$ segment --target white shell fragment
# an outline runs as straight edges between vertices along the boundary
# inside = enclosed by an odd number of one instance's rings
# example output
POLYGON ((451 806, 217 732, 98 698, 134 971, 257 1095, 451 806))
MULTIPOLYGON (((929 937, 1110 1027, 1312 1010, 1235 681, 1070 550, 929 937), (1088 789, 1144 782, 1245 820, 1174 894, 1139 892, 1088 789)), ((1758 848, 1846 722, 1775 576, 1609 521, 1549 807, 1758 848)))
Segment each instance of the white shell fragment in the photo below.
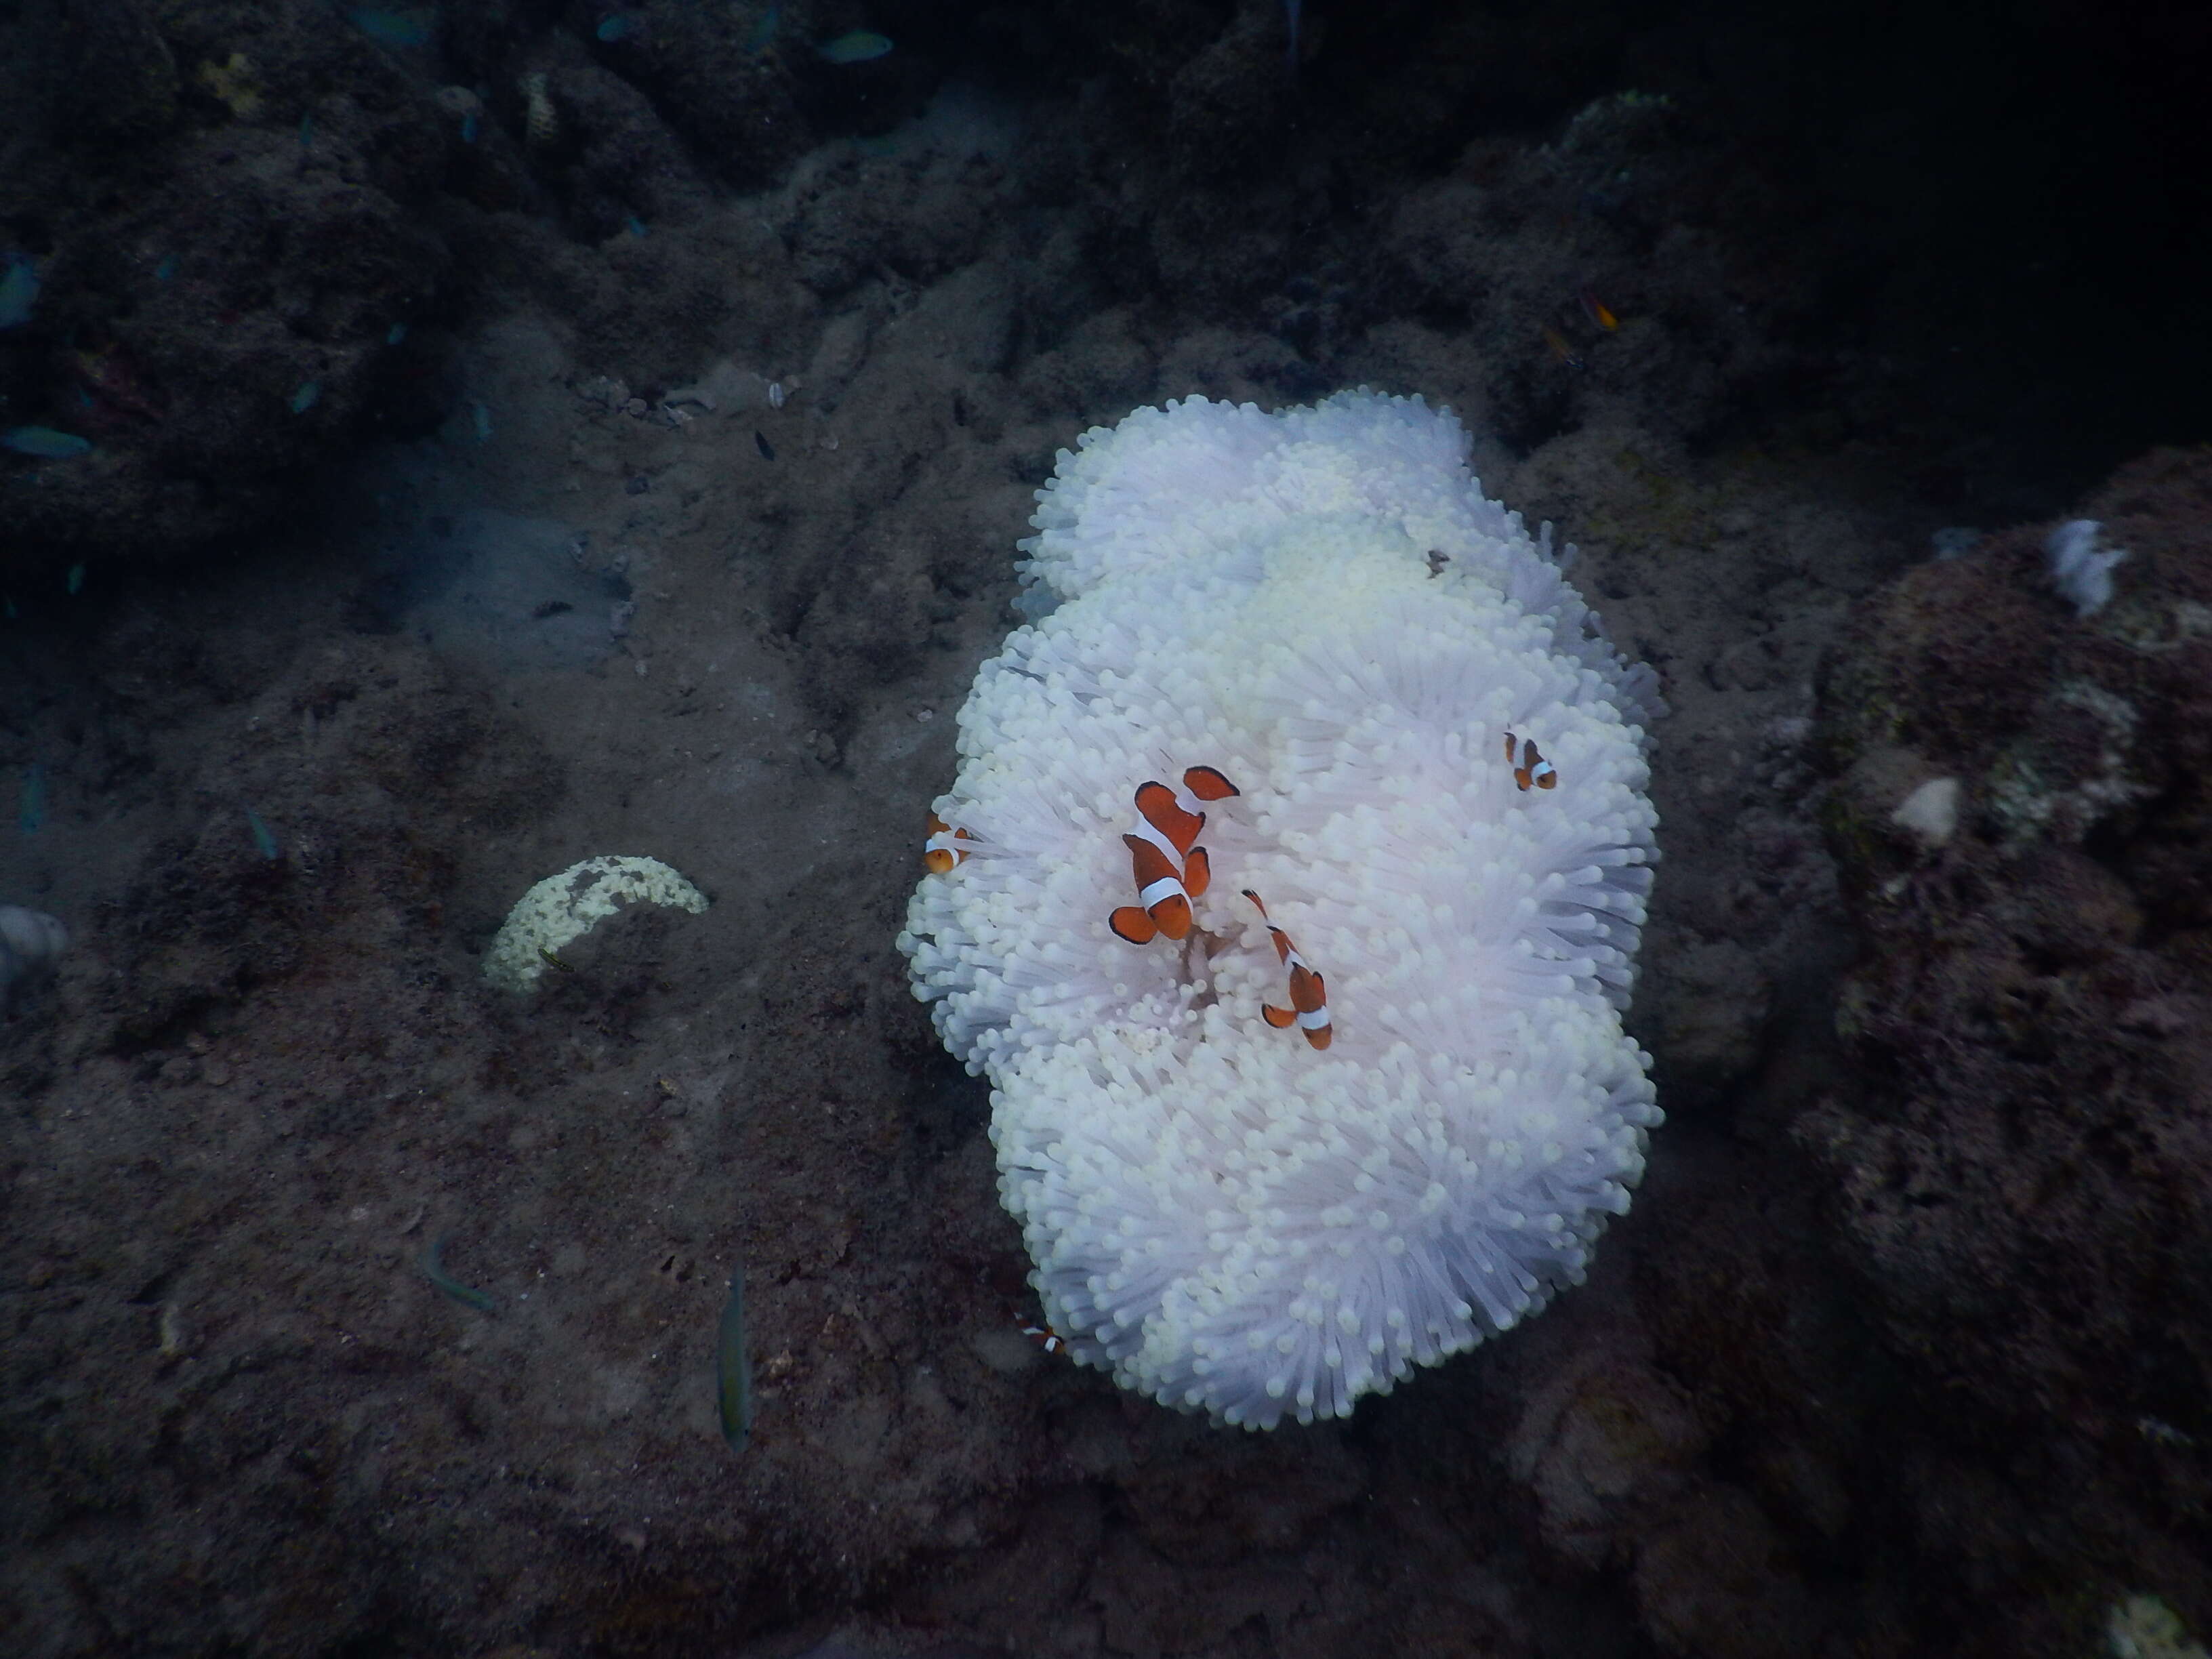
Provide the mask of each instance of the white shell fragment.
POLYGON ((981 669, 959 718, 961 769, 934 813, 963 834, 963 859, 920 883, 899 944, 946 1047, 991 1081, 1001 1198, 1022 1226, 1044 1314, 1074 1358, 1164 1404, 1254 1428, 1348 1414, 1358 1400, 1516 1324, 1584 1277, 1596 1238, 1640 1177, 1656 1109, 1645 1055, 1621 1027, 1656 854, 1642 721, 1660 711, 1655 675, 1620 658, 1550 552, 1468 474, 1466 435, 1449 412, 1361 390, 1274 415, 1192 398, 1086 434, 1038 497, 1021 626, 981 669), (1109 914, 1135 897, 1127 831, 1138 784, 1213 766, 1243 792, 1206 807, 1212 878, 1188 940, 1133 945, 1109 930, 1109 914), (1285 994, 1284 969, 1245 888, 1325 980, 1334 1042, 1323 1051, 1261 1018, 1285 994), (1557 769, 1550 787, 1516 786, 1509 732, 1557 769))
POLYGON ((547 954, 556 954, 627 902, 651 902, 701 914, 708 907, 707 899, 673 868, 651 858, 605 854, 586 860, 532 886, 514 906, 484 956, 485 979, 497 987, 519 993, 528 992, 548 969, 547 954))
POLYGON ((1932 849, 1948 845, 1956 831, 1962 785, 1955 776, 1927 780, 1906 795, 1891 815, 1891 822, 1915 836, 1932 849))

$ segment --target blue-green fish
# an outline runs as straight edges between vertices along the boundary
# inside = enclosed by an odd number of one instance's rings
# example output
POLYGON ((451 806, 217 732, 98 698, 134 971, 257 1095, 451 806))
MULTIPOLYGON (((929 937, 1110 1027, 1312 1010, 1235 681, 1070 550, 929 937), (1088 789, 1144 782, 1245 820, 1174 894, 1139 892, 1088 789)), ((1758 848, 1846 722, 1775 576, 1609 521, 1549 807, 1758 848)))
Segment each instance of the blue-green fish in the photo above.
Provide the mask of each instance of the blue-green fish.
POLYGON ((770 5, 760 16, 749 32, 744 45, 747 53, 757 55, 770 45, 780 27, 781 17, 779 6, 770 5))
POLYGON ((45 822, 46 805, 46 785, 45 769, 41 763, 33 763, 26 770, 19 797, 18 826, 21 833, 28 836, 34 834, 45 822))
POLYGON ((264 860, 274 862, 281 857, 281 849, 278 842, 265 823, 255 811, 249 807, 245 813, 257 848, 264 860))
POLYGON ((446 1237, 441 1235, 434 1238, 421 1260, 420 1266, 434 1286, 452 1300, 477 1311, 489 1314, 496 1311, 496 1300, 489 1292, 464 1285, 448 1276, 443 1269, 441 1259, 446 1237))
POLYGON ((11 256, 5 276, 0 277, 0 330, 12 329, 27 322, 32 315, 40 285, 34 263, 21 254, 11 256))
POLYGON ((82 592, 87 573, 87 567, 82 562, 70 565, 65 575, 65 586, 67 593, 72 597, 82 592))
POLYGON ((854 31, 821 44, 817 50, 824 59, 835 64, 851 64, 880 58, 893 51, 893 41, 880 33, 866 31, 854 31))
POLYGON ((720 1427, 724 1437, 733 1453, 742 1454, 748 1445, 752 1419, 752 1383, 744 1310, 742 1267, 733 1267, 729 1296, 719 1322, 717 1349, 717 1386, 720 1427))
POLYGON ((492 416, 488 404, 477 401, 472 407, 472 427, 476 439, 480 443, 489 441, 493 431, 492 416))
POLYGON ((304 414, 319 401, 320 392, 319 382, 312 380, 304 382, 295 390, 290 400, 290 409, 295 415, 304 414))
POLYGON ((634 20, 627 15, 617 12, 603 18, 596 27, 595 37, 603 43, 615 43, 626 38, 633 33, 635 27, 634 20))
POLYGON ((429 45, 433 37, 435 13, 428 9, 397 10, 356 7, 347 14, 355 26, 374 40, 388 46, 416 47, 429 45))
POLYGON ((387 331, 386 337, 387 346, 397 346, 405 339, 408 330, 407 325, 404 322, 394 322, 387 331))
POLYGON ((33 457, 52 459, 72 459, 88 453, 94 447, 87 439, 71 434, 41 426, 21 426, 0 433, 0 447, 33 457))
POLYGON ((179 264, 178 257, 172 253, 164 256, 156 266, 155 276, 157 281, 166 283, 173 279, 176 274, 179 264))

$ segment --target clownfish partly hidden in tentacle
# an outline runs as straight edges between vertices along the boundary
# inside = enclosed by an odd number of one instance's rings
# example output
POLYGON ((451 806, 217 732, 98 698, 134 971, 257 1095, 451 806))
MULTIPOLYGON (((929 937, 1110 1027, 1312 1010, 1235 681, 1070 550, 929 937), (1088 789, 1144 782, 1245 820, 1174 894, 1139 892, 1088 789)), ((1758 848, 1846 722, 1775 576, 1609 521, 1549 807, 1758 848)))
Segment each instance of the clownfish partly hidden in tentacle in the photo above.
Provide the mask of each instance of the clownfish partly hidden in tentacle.
POLYGON ((1146 781, 1133 794, 1139 818, 1135 830, 1121 837, 1131 852, 1133 880, 1138 889, 1138 903, 1115 908, 1109 919, 1110 930, 1127 942, 1142 945, 1159 935, 1179 942, 1188 934, 1192 923, 1191 900, 1205 894, 1210 884, 1210 862, 1205 849, 1194 845, 1206 820, 1200 804, 1237 795, 1241 793, 1223 774, 1211 766, 1194 766, 1184 772, 1181 788, 1173 789, 1156 780, 1146 781))
POLYGON ((1304 959, 1285 932, 1268 920, 1266 908, 1256 892, 1248 889, 1241 891, 1260 912, 1281 961, 1289 969, 1289 995, 1291 1006, 1286 1010, 1262 1003, 1262 1017, 1270 1026, 1281 1030, 1297 1024, 1311 1047, 1317 1050, 1328 1048, 1334 1034, 1323 976, 1304 959))
POLYGON ((927 818, 930 833, 925 843, 924 860, 926 867, 931 873, 947 873, 982 844, 964 830, 949 826, 933 811, 927 818))
POLYGON ((1555 787, 1558 781, 1557 774, 1551 763, 1540 756, 1534 741, 1517 739, 1510 731, 1504 733, 1504 756, 1519 789, 1524 793, 1533 787, 1548 790, 1555 787), (1518 760, 1516 755, 1516 743, 1520 751, 1518 760))

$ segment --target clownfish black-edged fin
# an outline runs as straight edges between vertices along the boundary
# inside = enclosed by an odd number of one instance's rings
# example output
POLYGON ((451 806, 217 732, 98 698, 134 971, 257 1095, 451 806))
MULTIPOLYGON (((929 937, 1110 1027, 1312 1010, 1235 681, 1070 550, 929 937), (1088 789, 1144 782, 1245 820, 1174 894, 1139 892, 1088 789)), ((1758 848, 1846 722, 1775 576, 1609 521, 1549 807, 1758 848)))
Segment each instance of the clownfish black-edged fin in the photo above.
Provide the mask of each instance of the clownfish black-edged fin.
POLYGON ((1194 846, 1187 856, 1182 880, 1186 893, 1193 899, 1205 895, 1210 885, 1210 859, 1205 848, 1194 846))
POLYGON ((1188 768, 1182 775, 1184 787, 1193 797, 1204 801, 1218 800, 1239 795, 1242 792, 1217 769, 1202 765, 1188 768))
POLYGON ((1263 1018, 1267 1024, 1275 1029, 1287 1029, 1295 1023, 1296 1016, 1293 1011, 1263 1004, 1261 1009, 1263 1018))
POLYGON ((1146 911, 1136 906, 1123 906, 1114 910, 1109 919, 1109 928, 1116 936, 1131 944, 1139 945, 1149 944, 1158 933, 1158 927, 1146 911))

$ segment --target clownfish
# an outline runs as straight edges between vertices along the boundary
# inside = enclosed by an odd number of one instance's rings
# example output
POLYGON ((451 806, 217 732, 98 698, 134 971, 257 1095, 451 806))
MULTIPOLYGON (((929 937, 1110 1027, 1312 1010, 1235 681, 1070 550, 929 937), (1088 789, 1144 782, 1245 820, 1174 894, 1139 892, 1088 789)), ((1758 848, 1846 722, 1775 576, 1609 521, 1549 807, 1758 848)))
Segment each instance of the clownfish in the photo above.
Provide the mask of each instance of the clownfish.
POLYGON ((1507 731, 1504 738, 1504 756, 1519 789, 1524 793, 1533 787, 1548 790, 1556 787, 1558 779, 1554 767, 1540 755, 1534 740, 1518 740, 1512 732, 1507 731), (1520 751, 1518 760, 1516 755, 1516 743, 1520 751))
POLYGON ((1044 1326, 1024 1325, 1021 1328, 1022 1334, 1030 1339, 1048 1355, 1058 1353, 1066 1346, 1064 1340, 1048 1324, 1044 1326))
POLYGON ((1159 935, 1179 942, 1188 934, 1192 923, 1190 901, 1206 893, 1210 884, 1210 862, 1205 849, 1194 845, 1206 820, 1200 804, 1241 793, 1216 768, 1196 765, 1184 771, 1181 789, 1173 789, 1156 780, 1146 781, 1133 794, 1139 821, 1134 831, 1121 837, 1131 852, 1133 880, 1138 889, 1138 903, 1115 908, 1108 919, 1111 931, 1127 942, 1142 945, 1159 935))
POLYGON ((948 826, 934 811, 928 815, 927 823, 930 833, 925 843, 924 859, 926 868, 932 873, 940 874, 948 872, 982 844, 964 830, 948 826))
POLYGON ((1291 1006, 1286 1010, 1263 1003, 1261 1012, 1266 1023, 1278 1030, 1297 1025, 1311 1047, 1319 1051, 1329 1048, 1333 1035, 1323 975, 1308 964, 1284 930, 1272 923, 1258 895, 1249 889, 1242 892, 1259 910, 1282 963, 1289 969, 1289 995, 1291 1006))

